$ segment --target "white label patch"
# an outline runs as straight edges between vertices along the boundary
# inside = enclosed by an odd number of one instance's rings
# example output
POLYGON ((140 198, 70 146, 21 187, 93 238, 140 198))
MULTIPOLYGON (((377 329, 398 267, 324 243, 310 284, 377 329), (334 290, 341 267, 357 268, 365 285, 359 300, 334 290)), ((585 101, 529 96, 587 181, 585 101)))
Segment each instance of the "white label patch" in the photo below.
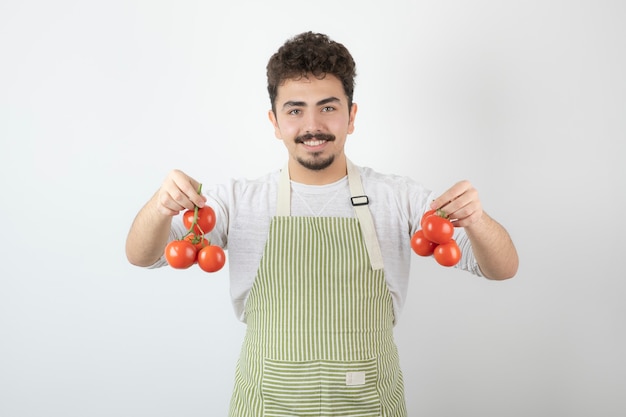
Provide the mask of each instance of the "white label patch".
POLYGON ((365 372, 347 372, 346 375, 346 384, 347 386, 351 386, 364 385, 365 383, 365 372))

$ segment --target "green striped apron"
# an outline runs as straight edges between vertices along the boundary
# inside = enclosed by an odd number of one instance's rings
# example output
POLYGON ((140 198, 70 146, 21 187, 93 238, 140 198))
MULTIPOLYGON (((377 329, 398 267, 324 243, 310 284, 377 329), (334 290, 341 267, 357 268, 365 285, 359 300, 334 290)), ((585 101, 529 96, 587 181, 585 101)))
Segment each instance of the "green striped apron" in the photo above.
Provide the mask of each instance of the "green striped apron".
POLYGON ((322 417, 339 416, 362 417, 406 417, 403 382, 396 345, 393 339, 393 315, 392 300, 385 281, 380 253, 369 211, 365 203, 358 171, 348 160, 348 178, 358 218, 312 217, 290 217, 289 199, 290 191, 288 169, 284 168, 280 184, 277 216, 272 219, 268 238, 257 274, 245 306, 247 329, 235 376, 235 383, 230 410, 230 417, 322 417))

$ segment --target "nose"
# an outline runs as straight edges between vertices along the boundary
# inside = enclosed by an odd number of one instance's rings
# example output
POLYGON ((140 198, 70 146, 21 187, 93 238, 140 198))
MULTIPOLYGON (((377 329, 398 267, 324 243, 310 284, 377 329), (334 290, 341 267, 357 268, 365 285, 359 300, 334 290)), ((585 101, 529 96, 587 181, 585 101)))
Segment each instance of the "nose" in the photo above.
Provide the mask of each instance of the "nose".
POLYGON ((305 117, 304 124, 304 128, 307 133, 314 133, 322 131, 322 124, 319 112, 313 111, 308 111, 305 117))

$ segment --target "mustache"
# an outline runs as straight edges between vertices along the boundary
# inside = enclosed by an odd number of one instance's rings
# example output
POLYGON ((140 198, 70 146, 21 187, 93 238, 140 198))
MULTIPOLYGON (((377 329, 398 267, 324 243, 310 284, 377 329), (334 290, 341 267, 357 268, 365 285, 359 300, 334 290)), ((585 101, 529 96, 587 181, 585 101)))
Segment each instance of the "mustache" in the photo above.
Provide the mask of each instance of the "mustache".
POLYGON ((331 134, 326 134, 322 133, 314 134, 308 133, 303 135, 295 137, 295 142, 298 143, 302 143, 306 141, 316 139, 316 140, 333 141, 335 140, 335 136, 331 134))

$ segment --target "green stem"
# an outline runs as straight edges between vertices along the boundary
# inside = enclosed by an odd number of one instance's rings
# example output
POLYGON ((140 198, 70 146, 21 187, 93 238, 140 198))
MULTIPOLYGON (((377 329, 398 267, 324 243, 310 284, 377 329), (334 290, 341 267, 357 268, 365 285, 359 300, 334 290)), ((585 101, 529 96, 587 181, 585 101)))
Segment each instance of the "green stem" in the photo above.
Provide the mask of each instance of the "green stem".
MULTIPOLYGON (((189 230, 194 232, 194 237, 199 236, 197 235, 196 235, 194 226, 196 226, 197 224, 199 207, 196 205, 194 205, 194 215, 193 222, 189 230)), ((202 186, 201 182, 198 187, 198 194, 201 195, 202 186)), ((204 232, 203 232, 201 228, 197 226, 201 233, 202 237, 204 232)))
MULTIPOLYGON (((195 227, 197 224, 198 215, 198 211, 199 209, 197 205, 194 205, 194 217, 192 223, 189 228, 183 236, 182 239, 183 239, 189 235, 193 233, 194 239, 195 242, 195 238, 198 236, 195 232, 195 227)), ((197 191, 199 195, 201 194, 202 186, 201 182, 198 187, 198 191, 197 191)), ((203 233, 203 232, 199 226, 198 225, 198 229, 203 233)))

